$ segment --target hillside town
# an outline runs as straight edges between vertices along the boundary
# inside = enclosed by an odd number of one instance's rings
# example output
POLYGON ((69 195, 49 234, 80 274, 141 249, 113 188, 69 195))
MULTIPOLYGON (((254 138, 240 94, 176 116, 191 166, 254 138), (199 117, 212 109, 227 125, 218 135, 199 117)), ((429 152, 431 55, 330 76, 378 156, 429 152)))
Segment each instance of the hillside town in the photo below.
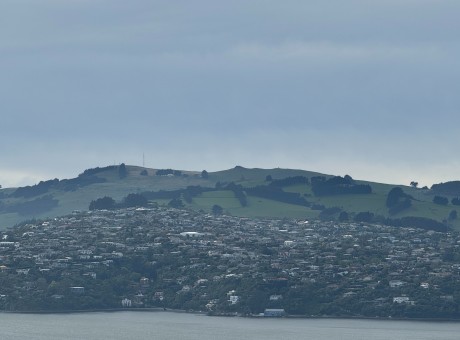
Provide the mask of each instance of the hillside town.
POLYGON ((398 228, 360 223, 345 223, 284 219, 253 219, 155 206, 136 208, 82 212, 77 211, 68 216, 41 221, 30 221, 0 233, 0 309, 6 311, 54 311, 163 308, 205 312, 214 315, 321 316, 425 318, 460 318, 460 235, 455 232, 444 233, 412 228, 398 228))

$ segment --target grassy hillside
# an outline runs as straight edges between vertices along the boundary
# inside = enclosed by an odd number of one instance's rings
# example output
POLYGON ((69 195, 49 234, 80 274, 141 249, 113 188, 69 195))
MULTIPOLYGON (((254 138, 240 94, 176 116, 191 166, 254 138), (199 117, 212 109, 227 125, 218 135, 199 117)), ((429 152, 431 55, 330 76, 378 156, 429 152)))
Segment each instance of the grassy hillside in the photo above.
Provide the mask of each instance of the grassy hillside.
MULTIPOLYGON (((12 188, 0 190, 0 228, 8 227, 24 220, 58 216, 68 214, 75 210, 87 210, 91 201, 108 195, 120 203, 127 194, 136 193, 167 191, 175 191, 186 207, 193 209, 210 211, 215 204, 223 208, 224 213, 241 216, 253 217, 296 218, 301 219, 338 218, 338 212, 346 212, 351 220, 361 212, 370 212, 379 217, 396 219, 411 216, 433 219, 440 222, 447 220, 450 213, 458 207, 450 203, 451 198, 460 196, 460 193, 452 192, 445 196, 450 200, 446 206, 433 203, 433 198, 437 193, 432 190, 401 186, 405 194, 411 196, 411 206, 391 216, 385 204, 389 192, 395 185, 358 181, 353 181, 354 185, 370 186, 372 193, 360 194, 349 193, 343 194, 317 195, 310 179, 317 176, 324 176, 326 180, 334 176, 301 170, 281 169, 249 169, 238 166, 232 169, 210 173, 203 177, 200 172, 184 171, 176 172, 163 176, 156 175, 156 169, 146 169, 134 166, 126 166, 126 175, 120 176, 119 167, 112 167, 89 169, 75 179, 42 183, 36 186, 18 189, 12 188), (274 195, 295 196, 303 203, 293 204, 289 201, 268 196, 264 197, 249 193, 253 187, 275 190, 274 195), (298 176, 307 178, 309 183, 277 186, 272 182, 298 176), (212 189, 186 198, 184 192, 176 191, 191 186, 212 189), (233 182, 244 197, 244 203, 236 195, 235 188, 227 186, 233 182), (331 210, 333 215, 324 214, 331 210)), ((446 221, 453 228, 460 229, 459 219, 446 221)), ((156 198, 151 200, 161 204, 168 204, 171 198, 156 198)))

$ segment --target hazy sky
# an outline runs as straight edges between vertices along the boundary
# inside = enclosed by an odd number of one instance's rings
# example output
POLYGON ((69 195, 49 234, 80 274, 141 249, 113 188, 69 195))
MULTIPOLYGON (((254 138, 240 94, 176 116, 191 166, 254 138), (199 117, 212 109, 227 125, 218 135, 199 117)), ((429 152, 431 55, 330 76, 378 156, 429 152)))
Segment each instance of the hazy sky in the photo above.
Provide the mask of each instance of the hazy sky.
POLYGON ((460 178, 460 19, 460 0, 235 0, 227 1, 205 0, 1 0, 0 5, 0 184, 4 186, 31 184, 43 179, 73 177, 87 168, 121 163, 142 165, 142 153, 147 167, 214 171, 236 166, 297 168, 384 182, 408 184, 413 179, 424 185, 460 178))

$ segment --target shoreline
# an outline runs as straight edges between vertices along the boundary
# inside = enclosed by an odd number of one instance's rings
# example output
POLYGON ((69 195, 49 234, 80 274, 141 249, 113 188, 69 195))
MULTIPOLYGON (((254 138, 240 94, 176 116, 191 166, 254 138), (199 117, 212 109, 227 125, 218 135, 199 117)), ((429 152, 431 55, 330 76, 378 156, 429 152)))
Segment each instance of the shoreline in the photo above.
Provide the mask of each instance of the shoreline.
POLYGON ((98 313, 136 312, 152 313, 153 312, 192 314, 213 317, 236 317, 254 319, 265 319, 269 320, 276 319, 313 319, 317 320, 326 319, 331 320, 335 319, 340 320, 363 320, 386 321, 402 321, 425 322, 437 322, 441 323, 446 322, 459 323, 460 319, 442 318, 407 318, 385 317, 346 316, 317 316, 295 315, 287 315, 280 317, 269 317, 261 315, 247 315, 226 313, 218 314, 210 314, 207 312, 190 310, 172 309, 165 309, 161 307, 152 307, 150 308, 123 308, 101 309, 79 310, 62 310, 48 311, 44 310, 40 311, 0 311, 0 313, 11 314, 34 314, 38 315, 43 314, 52 314, 56 315, 63 314, 75 314, 98 313))
POLYGON ((159 307, 151 307, 147 308, 121 308, 99 309, 75 310, 49 310, 27 311, 0 311, 0 313, 17 314, 71 314, 94 313, 107 313, 126 312, 124 311, 133 312, 160 312, 181 313, 198 314, 203 315, 207 315, 207 312, 194 311, 190 311, 178 309, 171 309, 159 307))

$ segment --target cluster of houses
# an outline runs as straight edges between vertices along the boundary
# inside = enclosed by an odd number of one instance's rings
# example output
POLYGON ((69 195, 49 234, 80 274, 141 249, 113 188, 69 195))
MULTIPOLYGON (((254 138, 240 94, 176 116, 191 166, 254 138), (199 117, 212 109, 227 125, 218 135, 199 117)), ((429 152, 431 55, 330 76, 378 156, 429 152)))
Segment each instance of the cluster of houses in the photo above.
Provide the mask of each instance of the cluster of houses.
POLYGON ((117 294, 113 306, 128 308, 162 307, 214 311, 235 311, 256 314, 265 311, 265 315, 282 315, 296 310, 291 307, 292 291, 315 288, 323 298, 318 300, 329 305, 336 303, 344 312, 352 305, 380 307, 391 306, 416 306, 438 301, 458 307, 460 288, 460 235, 455 232, 445 233, 409 228, 397 228, 375 225, 282 219, 255 219, 195 212, 164 207, 152 207, 104 211, 76 212, 72 215, 29 224, 0 232, 0 307, 5 309, 26 308, 27 302, 17 305, 16 301, 28 296, 38 296, 55 301, 95 299, 102 281, 111 280, 111 285, 122 284, 127 287, 113 288, 117 294), (119 277, 129 263, 135 275, 124 274, 124 280, 114 284, 114 276, 119 277), (250 302, 257 290, 263 291, 262 301, 250 302))

